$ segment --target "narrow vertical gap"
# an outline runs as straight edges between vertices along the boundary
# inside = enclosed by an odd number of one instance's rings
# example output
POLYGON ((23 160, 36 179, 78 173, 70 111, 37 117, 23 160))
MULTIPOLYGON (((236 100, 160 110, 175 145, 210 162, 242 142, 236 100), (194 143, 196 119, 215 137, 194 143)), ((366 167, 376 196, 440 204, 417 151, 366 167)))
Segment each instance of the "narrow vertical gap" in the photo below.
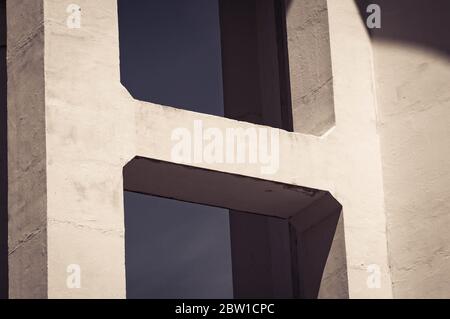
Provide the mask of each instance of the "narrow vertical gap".
POLYGON ((288 131, 293 131, 293 120, 291 92, 290 75, 289 59, 287 35, 286 8, 286 4, 284 0, 274 0, 275 11, 278 48, 279 73, 280 89, 280 96, 282 119, 283 126, 282 128, 288 131))
POLYGON ((225 117, 233 119, 263 125, 271 126, 289 131, 293 130, 291 110, 286 25, 284 14, 284 2, 279 0, 220 0, 219 5, 222 51, 222 68, 225 117))
POLYGON ((4 299, 8 298, 8 210, 8 192, 7 151, 7 81, 6 58, 6 0, 1 0, 0 3, 0 298, 4 299))
POLYGON ((230 227, 234 290, 235 299, 258 298, 288 299, 295 298, 296 280, 297 273, 293 273, 293 256, 296 256, 293 248, 290 230, 290 226, 287 219, 235 211, 230 211, 230 227))
MULTIPOLYGON (((280 128, 289 131, 293 131, 288 59, 285 9, 284 0, 219 0, 222 52, 222 67, 225 116, 232 119, 280 128)), ((232 251, 234 293, 236 298, 295 298, 294 286, 298 284, 292 281, 293 276, 291 263, 293 258, 288 223, 280 223, 269 217, 251 215, 236 211, 230 211, 230 227, 232 251), (276 254, 276 258, 270 255, 271 250, 276 254), (277 267, 271 267, 277 262, 277 267)))
POLYGON ((259 298, 273 298, 273 278, 271 266, 271 260, 269 228, 269 217, 250 214, 232 210, 230 213, 230 225, 231 245, 232 261, 233 279, 234 297, 238 299, 259 298))

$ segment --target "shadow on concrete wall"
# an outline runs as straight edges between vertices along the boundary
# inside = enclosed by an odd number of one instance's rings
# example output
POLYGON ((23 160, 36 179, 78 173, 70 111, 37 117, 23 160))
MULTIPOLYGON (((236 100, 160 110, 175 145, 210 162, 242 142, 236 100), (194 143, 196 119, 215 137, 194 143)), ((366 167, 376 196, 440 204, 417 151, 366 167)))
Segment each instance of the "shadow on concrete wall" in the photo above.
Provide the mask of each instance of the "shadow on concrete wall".
POLYGON ((367 6, 372 3, 378 4, 381 9, 381 29, 369 29, 369 35, 375 40, 379 40, 396 42, 414 46, 424 47, 435 50, 450 56, 450 38, 449 34, 450 26, 450 1, 446 0, 394 0, 355 0, 361 15, 361 20, 366 21, 369 14, 367 11, 367 6))
MULTIPOLYGON (((426 47, 440 51, 448 55, 450 54, 450 38, 448 34, 450 29, 450 21, 449 17, 450 7, 450 1, 446 0, 384 0, 354 0, 360 13, 361 19, 365 22, 370 13, 367 13, 367 7, 371 4, 378 4, 381 8, 381 15, 382 25, 381 29, 368 29, 369 35, 373 38, 426 47)), ((285 0, 287 9, 288 9, 294 0, 285 0)))
POLYGON ((7 209, 8 205, 7 182, 7 103, 6 58, 6 1, 2 0, 0 3, 0 298, 8 298, 8 216, 7 209))

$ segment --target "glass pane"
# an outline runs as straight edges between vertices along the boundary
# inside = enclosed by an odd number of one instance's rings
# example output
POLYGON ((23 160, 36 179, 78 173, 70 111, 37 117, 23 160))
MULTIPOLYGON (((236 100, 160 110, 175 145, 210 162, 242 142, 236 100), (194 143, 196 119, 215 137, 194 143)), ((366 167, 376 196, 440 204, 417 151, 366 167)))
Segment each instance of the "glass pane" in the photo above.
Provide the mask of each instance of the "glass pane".
POLYGON ((119 0, 119 8, 120 45, 121 63, 121 80, 124 85, 136 99, 142 100, 199 112, 223 116, 220 29, 218 6, 218 0, 132 0, 119 0))
POLYGON ((233 293, 230 236, 228 217, 228 210, 163 198, 129 192, 125 192, 126 264, 127 298, 233 298, 233 293))

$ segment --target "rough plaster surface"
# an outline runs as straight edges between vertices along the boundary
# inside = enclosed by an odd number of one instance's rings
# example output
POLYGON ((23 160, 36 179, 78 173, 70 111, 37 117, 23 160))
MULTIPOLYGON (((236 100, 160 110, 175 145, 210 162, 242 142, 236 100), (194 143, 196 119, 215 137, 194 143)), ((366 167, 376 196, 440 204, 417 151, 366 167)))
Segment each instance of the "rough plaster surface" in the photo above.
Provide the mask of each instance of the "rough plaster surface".
MULTIPOLYGON (((24 225, 13 221, 10 225, 11 249, 17 241, 38 228, 42 230, 28 246, 15 250, 10 265, 13 273, 10 289, 15 297, 88 298, 125 298, 123 188, 122 167, 135 156, 170 161, 172 130, 179 127, 191 127, 194 120, 202 120, 205 127, 224 129, 230 127, 252 127, 256 125, 133 100, 120 84, 117 8, 115 0, 77 1, 83 12, 82 29, 68 29, 66 7, 73 1, 61 0, 8 0, 8 6, 18 8, 7 12, 17 23, 10 23, 9 53, 9 72, 13 74, 15 64, 22 72, 14 72, 17 79, 11 83, 9 106, 20 113, 10 118, 10 132, 26 118, 30 124, 10 140, 12 146, 37 144, 35 153, 22 148, 22 159, 9 159, 16 176, 9 184, 18 186, 10 190, 10 213, 14 219, 23 218, 34 222, 24 225), (66 285, 66 267, 71 264, 80 264, 82 272, 81 289, 68 289, 66 285), (45 93, 39 80, 33 77, 42 76, 42 53, 44 57, 45 93), (17 45, 29 34, 35 35, 24 45, 17 45), (25 24, 34 27, 35 33, 24 29, 25 24), (42 19, 42 2, 44 6, 44 24, 42 19), (47 268, 42 264, 47 256, 47 268), (28 270, 33 276, 23 276, 28 270)), ((371 51, 370 43, 353 0, 328 1, 336 127, 321 137, 280 131, 280 170, 269 178, 278 182, 330 191, 343 206, 349 297, 393 297, 388 262, 383 186, 379 142, 377 133, 371 51), (375 263, 381 268, 381 289, 367 289, 367 267, 375 263)), ((194 166, 252 177, 267 179, 255 165, 203 164, 194 166)), ((290 64, 295 66, 296 60, 291 58, 290 64)))
POLYGON ((47 297, 47 240, 46 231, 47 227, 46 210, 47 195, 46 180, 45 104, 44 83, 44 38, 43 3, 39 1, 20 0, 7 2, 7 20, 8 36, 7 43, 8 94, 8 204, 9 230, 8 234, 9 274, 10 287, 8 295, 12 298, 22 297, 41 298, 47 297))
POLYGON ((393 284, 395 296, 401 298, 450 298, 450 283, 448 276, 450 269, 450 191, 450 154, 449 150, 450 140, 450 66, 449 59, 433 52, 417 48, 399 48, 394 45, 380 43, 376 45, 377 70, 379 102, 382 120, 380 129, 382 144, 383 166, 388 216, 389 244, 393 276, 393 284))
POLYGON ((331 63, 327 0, 286 0, 287 14, 287 30, 290 65, 290 74, 294 128, 296 132, 315 135, 321 135, 335 125, 335 117, 333 99, 333 81, 331 63))
POLYGON ((384 15, 382 29, 373 36, 374 65, 377 85, 378 109, 380 118, 379 129, 381 142, 386 208, 388 219, 388 234, 394 298, 450 298, 450 269, 450 188, 450 86, 450 42, 448 36, 442 36, 449 28, 448 19, 438 19, 439 14, 448 14, 450 7, 449 1, 434 1, 431 7, 423 1, 380 1, 384 15), (422 21, 418 25, 415 21, 422 21))

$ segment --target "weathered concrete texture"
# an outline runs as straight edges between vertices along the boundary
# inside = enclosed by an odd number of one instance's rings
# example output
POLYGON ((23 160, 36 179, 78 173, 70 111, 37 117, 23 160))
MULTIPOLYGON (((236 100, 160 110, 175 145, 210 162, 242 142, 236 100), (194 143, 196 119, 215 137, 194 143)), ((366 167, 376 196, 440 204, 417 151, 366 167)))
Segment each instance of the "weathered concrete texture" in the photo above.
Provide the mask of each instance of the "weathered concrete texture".
POLYGON ((9 298, 44 298, 48 297, 47 282, 47 244, 46 227, 47 223, 46 150, 44 74, 44 26, 43 5, 42 1, 16 0, 7 2, 7 9, 8 17, 7 21, 8 35, 7 39, 8 101, 8 172, 9 258, 9 277, 10 285, 9 298))
POLYGON ((333 81, 331 65, 329 30, 327 0, 285 0, 287 9, 287 29, 290 65, 290 74, 292 101, 292 108, 294 120, 294 131, 306 134, 321 135, 335 125, 335 118, 333 96, 333 81))
POLYGON ((8 196, 7 192, 8 186, 7 171, 8 167, 7 162, 7 92, 6 48, 6 0, 2 0, 0 3, 0 299, 8 298, 8 213, 8 196))
POLYGON ((48 268, 49 298, 65 297, 70 298, 125 298, 125 275, 124 228, 122 168, 135 153, 134 107, 120 85, 117 13, 116 1, 105 0, 95 1, 86 0, 76 2, 82 9, 81 29, 69 29, 66 24, 67 14, 66 9, 72 1, 49 0, 45 1, 46 23, 46 94, 48 189, 52 195, 48 200, 48 268), (81 289, 69 289, 66 284, 66 269, 69 264, 78 264, 81 268, 81 289))
MULTIPOLYGON (((205 128, 213 127, 223 131, 231 127, 248 128, 256 125, 133 100, 120 84, 117 8, 115 0, 78 0, 82 10, 82 28, 70 30, 66 25, 68 0, 9 0, 12 34, 26 39, 29 34, 32 41, 19 41, 11 36, 8 43, 12 44, 9 59, 13 87, 27 89, 11 91, 10 103, 14 112, 10 118, 10 132, 13 132, 10 163, 17 163, 10 181, 10 213, 12 217, 10 233, 11 266, 15 267, 10 286, 14 296, 89 298, 125 298, 123 188, 122 167, 136 156, 170 162, 172 144, 170 138, 174 129, 182 127, 191 128, 194 120, 202 120, 205 128), (66 284, 66 269, 69 264, 80 264, 82 289, 69 289, 66 284), (42 3, 45 3, 45 111, 43 107, 42 52, 42 3), (26 237, 41 231, 30 240, 26 237), (44 245, 46 228, 48 245, 44 245), (47 253, 47 275, 44 262, 47 253), (25 113, 21 117, 16 113, 21 110, 25 113), (32 27, 33 33, 23 29, 32 27), (17 246, 25 237, 25 244, 17 246)), ((387 250, 385 211, 379 143, 376 127, 375 101, 370 42, 353 0, 333 1, 328 2, 336 127, 321 137, 280 131, 280 170, 269 179, 282 183, 330 191, 343 207, 346 257, 349 297, 392 297, 392 292, 387 250), (381 272, 381 289, 367 288, 367 267, 370 263, 379 265, 381 272)), ((256 165, 199 163, 193 166, 256 178, 267 179, 256 165)), ((290 65, 295 68, 296 60, 291 58, 290 65)))
POLYGON ((349 292, 349 298, 392 298, 392 290, 387 249, 386 224, 379 138, 377 131, 376 101, 374 92, 372 52, 365 25, 358 16, 358 10, 354 2, 349 0, 337 1, 329 0, 328 6, 334 99, 336 126, 324 139, 336 140, 335 148, 328 149, 329 155, 338 160, 327 167, 336 173, 329 176, 336 184, 333 194, 343 206, 343 213, 349 292), (380 270, 380 288, 372 289, 367 285, 368 274, 367 268, 370 264, 376 264, 380 270))
POLYGON ((443 0, 430 1, 416 0, 381 1, 378 2, 382 9, 382 28, 373 33, 374 64, 377 87, 378 111, 380 117, 379 130, 381 139, 386 209, 388 216, 388 243, 392 274, 394 297, 399 298, 450 298, 450 231, 450 129, 450 39, 446 33, 450 28, 450 2, 443 0))

